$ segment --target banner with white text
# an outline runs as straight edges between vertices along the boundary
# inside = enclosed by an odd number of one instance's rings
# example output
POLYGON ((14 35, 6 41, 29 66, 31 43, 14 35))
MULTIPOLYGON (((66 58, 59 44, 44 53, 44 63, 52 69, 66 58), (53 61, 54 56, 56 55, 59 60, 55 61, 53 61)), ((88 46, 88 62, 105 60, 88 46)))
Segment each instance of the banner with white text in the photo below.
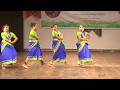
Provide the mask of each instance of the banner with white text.
POLYGON ((110 28, 120 28, 120 11, 41 11, 41 26, 44 27, 50 27, 50 25, 57 24, 59 28, 60 27, 80 27, 78 26, 82 24, 85 27, 89 29, 95 29, 110 28))

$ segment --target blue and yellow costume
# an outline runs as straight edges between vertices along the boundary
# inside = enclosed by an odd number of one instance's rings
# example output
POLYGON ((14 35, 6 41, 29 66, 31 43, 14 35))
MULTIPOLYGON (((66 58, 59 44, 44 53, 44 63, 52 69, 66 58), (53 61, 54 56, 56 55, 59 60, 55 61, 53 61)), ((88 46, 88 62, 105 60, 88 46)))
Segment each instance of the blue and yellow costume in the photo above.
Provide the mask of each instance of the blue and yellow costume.
POLYGON ((36 35, 36 31, 32 29, 30 32, 29 37, 28 50, 29 50, 28 54, 28 58, 27 56, 26 60, 37 60, 42 61, 43 59, 42 54, 42 50, 41 52, 40 46, 38 41, 34 36, 36 35))
MULTIPOLYGON (((76 44, 78 52, 78 56, 80 64, 81 63, 92 62, 93 60, 91 58, 91 54, 88 48, 88 44, 87 41, 83 41, 78 38, 78 42, 76 44)), ((82 32, 78 31, 77 34, 77 36, 83 38, 87 36, 88 34, 88 33, 84 31, 82 32)))
POLYGON ((13 64, 17 62, 17 53, 13 45, 13 44, 10 43, 5 40, 4 41, 4 37, 5 37, 10 40, 16 35, 12 32, 6 33, 8 32, 2 32, 1 35, 2 39, 1 46, 1 56, 0 54, 1 57, 2 65, 11 64, 13 64))
POLYGON ((59 40, 54 36, 59 35, 58 31, 54 31, 53 29, 52 34, 53 39, 52 44, 52 48, 54 52, 53 56, 53 60, 50 61, 50 63, 57 62, 66 62, 66 52, 64 44, 64 41, 63 40, 59 40))

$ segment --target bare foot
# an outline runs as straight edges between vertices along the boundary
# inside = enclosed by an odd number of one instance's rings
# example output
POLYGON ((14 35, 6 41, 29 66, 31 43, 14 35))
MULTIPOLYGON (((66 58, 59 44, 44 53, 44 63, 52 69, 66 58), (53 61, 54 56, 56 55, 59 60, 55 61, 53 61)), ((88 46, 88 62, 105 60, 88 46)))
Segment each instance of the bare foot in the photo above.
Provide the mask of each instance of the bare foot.
POLYGON ((54 65, 52 64, 47 64, 51 67, 54 65))
POLYGON ((67 65, 67 62, 64 62, 64 65, 67 65))
POLYGON ((45 62, 41 61, 41 65, 47 64, 45 62))
POLYGON ((80 67, 84 67, 84 64, 81 64, 80 67))
POLYGON ((78 66, 79 64, 82 68, 84 65, 84 63, 78 61, 78 66))
POLYGON ((5 70, 6 69, 4 65, 2 65, 2 69, 5 70))
POLYGON ((53 62, 50 62, 48 65, 51 67, 53 67, 53 62))
POLYGON ((55 66, 53 64, 49 64, 49 66, 53 69, 55 69, 55 66))
POLYGON ((23 63, 23 67, 26 69, 28 69, 28 66, 24 64, 23 63))

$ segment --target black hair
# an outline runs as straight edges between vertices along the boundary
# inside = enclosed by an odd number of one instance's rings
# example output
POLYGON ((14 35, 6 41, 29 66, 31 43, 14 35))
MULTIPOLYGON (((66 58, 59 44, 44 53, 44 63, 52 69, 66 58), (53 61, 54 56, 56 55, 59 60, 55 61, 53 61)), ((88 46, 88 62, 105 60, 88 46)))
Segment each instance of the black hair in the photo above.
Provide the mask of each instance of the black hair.
POLYGON ((4 24, 2 27, 2 31, 6 26, 10 26, 8 24, 4 24))
POLYGON ((53 24, 53 27, 56 25, 58 24, 53 24))
POLYGON ((5 27, 6 26, 10 26, 7 24, 2 25, 5 27))
POLYGON ((32 27, 36 25, 38 23, 31 23, 30 27, 31 26, 32 27))

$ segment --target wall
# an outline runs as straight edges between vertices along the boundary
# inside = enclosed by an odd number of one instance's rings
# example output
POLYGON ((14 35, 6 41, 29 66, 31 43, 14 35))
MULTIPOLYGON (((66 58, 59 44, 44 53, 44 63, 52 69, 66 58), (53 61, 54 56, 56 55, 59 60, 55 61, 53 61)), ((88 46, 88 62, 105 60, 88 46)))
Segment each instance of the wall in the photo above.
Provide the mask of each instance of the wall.
MULTIPOLYGON (((110 30, 105 29, 103 30, 102 31, 102 37, 98 37, 94 32, 90 32, 94 35, 93 36, 89 41, 89 45, 90 43, 89 48, 92 49, 120 49, 120 30, 118 29, 113 29, 115 30, 110 29, 110 30)), ((28 38, 30 29, 29 25, 31 22, 35 22, 38 23, 38 27, 39 25, 37 32, 38 36, 40 37, 39 41, 42 49, 51 49, 51 43, 52 45, 51 40, 52 42, 51 30, 48 28, 40 28, 40 20, 35 20, 35 17, 31 16, 28 19, 24 20, 24 49, 27 49, 28 40, 29 40, 28 38)), ((76 41, 77 43, 76 33, 78 30, 78 28, 58 28, 60 32, 61 31, 62 32, 64 36, 64 40, 66 49, 76 49, 76 41)))
MULTIPOLYGON (((21 11, 0 11, 0 34, 2 32, 1 28, 4 24, 8 24, 10 27, 10 31, 15 33, 18 38, 18 40, 14 45, 14 46, 16 50, 16 51, 20 52, 23 51, 23 12, 21 11)), ((0 42, 2 39, 3 38, 0 38, 0 42)))

